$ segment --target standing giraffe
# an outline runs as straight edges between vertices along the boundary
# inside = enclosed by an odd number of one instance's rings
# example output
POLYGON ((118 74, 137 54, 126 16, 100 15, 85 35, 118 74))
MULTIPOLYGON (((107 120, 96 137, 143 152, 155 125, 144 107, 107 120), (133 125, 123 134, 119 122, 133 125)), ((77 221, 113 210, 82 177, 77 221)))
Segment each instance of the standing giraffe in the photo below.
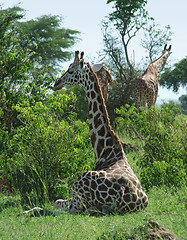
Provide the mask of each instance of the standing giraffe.
POLYGON ((151 62, 146 70, 143 75, 139 78, 135 80, 133 88, 134 88, 134 99, 135 103, 138 108, 141 106, 146 107, 146 103, 147 104, 148 108, 155 105, 157 99, 158 91, 158 81, 157 76, 158 72, 162 66, 166 63, 168 57, 170 54, 171 46, 171 44, 167 50, 167 43, 164 48, 164 50, 161 56, 157 59, 151 62))
POLYGON ((83 86, 87 95, 89 107, 89 128, 92 146, 96 157, 96 166, 94 171, 89 171, 82 174, 76 181, 72 187, 72 198, 69 200, 57 200, 54 207, 60 209, 70 212, 68 213, 81 213, 84 211, 93 212, 91 211, 110 212, 116 212, 120 213, 137 211, 146 208, 148 204, 148 199, 142 188, 138 179, 130 167, 125 156, 121 143, 118 137, 111 128, 108 115, 99 82, 97 77, 89 63, 84 62, 83 57, 84 53, 82 52, 79 60, 79 51, 76 51, 74 62, 70 65, 68 69, 56 82, 54 86, 54 90, 58 90, 67 85, 79 84, 83 86))
POLYGON ((103 97, 105 101, 105 105, 107 103, 108 97, 108 84, 112 82, 112 78, 111 75, 106 67, 101 63, 102 64, 94 64, 92 67, 92 68, 96 74, 99 80, 99 83, 102 91, 103 97))

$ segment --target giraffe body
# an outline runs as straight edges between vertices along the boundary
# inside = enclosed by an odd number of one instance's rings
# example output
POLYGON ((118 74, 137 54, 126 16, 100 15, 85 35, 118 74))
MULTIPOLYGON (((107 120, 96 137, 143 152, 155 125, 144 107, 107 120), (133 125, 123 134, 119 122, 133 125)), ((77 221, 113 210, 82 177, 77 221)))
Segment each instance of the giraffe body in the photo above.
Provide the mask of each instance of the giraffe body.
POLYGON ((161 56, 157 59, 151 62, 146 70, 142 76, 134 81, 134 87, 133 85, 134 91, 134 99, 135 103, 138 108, 141 106, 146 107, 146 105, 147 105, 149 109, 150 107, 155 105, 156 103, 157 98, 158 94, 158 82, 157 75, 160 68, 165 64, 170 53, 171 48, 171 44, 167 50, 167 45, 165 45, 164 50, 161 56))
POLYGON ((92 67, 92 68, 96 74, 99 80, 99 83, 102 91, 103 97, 105 101, 105 105, 107 103, 108 97, 108 84, 112 82, 112 78, 107 68, 101 63, 102 64, 94 64, 92 67))
POLYGON ((83 54, 81 54, 81 59, 79 59, 78 50, 75 54, 75 59, 67 71, 54 85, 54 90, 60 89, 65 85, 72 85, 76 83, 81 84, 85 89, 87 95, 89 107, 89 125, 91 142, 96 158, 96 166, 94 171, 89 171, 84 173, 77 179, 72 188, 72 198, 69 200, 59 200, 55 203, 58 208, 66 209, 69 213, 81 213, 85 211, 91 212, 95 211, 106 212, 118 212, 120 213, 136 211, 143 209, 148 206, 148 199, 142 188, 138 179, 129 165, 126 158, 120 141, 118 137, 112 129, 110 125, 109 119, 98 78, 91 67, 89 63, 85 63, 83 59, 83 54))

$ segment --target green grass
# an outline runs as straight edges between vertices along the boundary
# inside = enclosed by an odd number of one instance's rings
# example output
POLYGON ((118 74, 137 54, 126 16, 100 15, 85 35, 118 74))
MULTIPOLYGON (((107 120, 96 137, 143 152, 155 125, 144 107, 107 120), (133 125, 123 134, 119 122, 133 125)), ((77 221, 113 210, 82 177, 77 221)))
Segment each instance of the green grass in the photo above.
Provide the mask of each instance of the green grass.
MULTIPOLYGON (((146 210, 136 213, 126 214, 122 216, 117 215, 109 216, 68 215, 67 214, 54 217, 53 216, 31 217, 22 214, 23 210, 19 196, 8 197, 4 195, 0 195, 0 240, 14 240, 19 239, 30 240, 34 239, 49 240, 62 240, 92 239, 105 240, 114 239, 118 240, 123 239, 130 239, 145 240, 147 232, 146 224, 151 220, 157 221, 161 225, 168 229, 176 235, 182 240, 187 238, 187 229, 186 222, 187 216, 186 205, 187 187, 183 186, 182 188, 174 189, 164 187, 160 188, 153 188, 147 193, 149 198, 149 205, 146 210)), ((140 170, 136 164, 137 153, 133 152, 128 152, 127 158, 136 175, 139 177, 140 170)), ((53 208, 52 204, 48 204, 45 206, 48 210, 53 208)))
MULTIPOLYGON (((37 239, 46 240, 75 240, 79 239, 98 240, 120 240, 122 239, 145 240, 147 232, 146 224, 151 220, 153 220, 168 229, 176 235, 182 240, 187 238, 187 227, 186 223, 187 217, 186 205, 187 187, 183 186, 182 188, 174 189, 164 187, 160 188, 153 188, 148 192, 149 204, 148 208, 146 210, 136 213, 126 214, 122 216, 117 215, 107 216, 70 215, 67 214, 54 217, 53 216, 31 217, 22 214, 23 210, 19 196, 8 197, 4 195, 0 195, 0 240, 33 240, 37 239)), ((128 161, 138 178, 140 178, 140 170, 136 163, 137 159, 137 152, 128 152, 127 157, 128 161)), ((52 204, 46 204, 46 209, 53 209, 52 204)))
MULTIPOLYGON (((4 206, 1 210, 0 215, 0 240, 19 239, 25 239, 40 239, 44 240, 63 239, 111 239, 145 239, 146 232, 140 231, 138 229, 146 224, 150 220, 156 221, 161 225, 168 229, 179 237, 179 239, 187 239, 187 229, 186 222, 187 216, 185 203, 186 205, 187 187, 182 188, 174 191, 166 188, 151 189, 148 194, 149 200, 149 207, 145 210, 138 213, 128 213, 122 216, 117 215, 111 216, 99 216, 77 215, 63 215, 54 217, 52 216, 34 217, 26 216, 21 214, 23 210, 18 197, 13 198, 6 197, 2 195, 0 197, 0 202, 4 202, 4 206), (5 203, 7 198, 8 204, 5 203)), ((52 206, 46 206, 52 208, 52 206)))

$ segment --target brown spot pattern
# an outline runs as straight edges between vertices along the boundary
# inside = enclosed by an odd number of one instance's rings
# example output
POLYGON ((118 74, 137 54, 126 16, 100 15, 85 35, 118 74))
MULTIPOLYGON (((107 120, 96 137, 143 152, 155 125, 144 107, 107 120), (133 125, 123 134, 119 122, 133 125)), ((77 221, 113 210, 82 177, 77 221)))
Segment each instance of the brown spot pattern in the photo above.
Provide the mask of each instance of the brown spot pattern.
POLYGON ((96 134, 94 133, 92 133, 91 138, 92 145, 94 148, 96 139, 96 134))
POLYGON ((104 147, 104 139, 99 139, 98 141, 97 150, 98 156, 100 156, 101 152, 104 147))
POLYGON ((95 102, 94 100, 93 107, 93 111, 94 113, 98 111, 97 104, 96 100, 95 102))

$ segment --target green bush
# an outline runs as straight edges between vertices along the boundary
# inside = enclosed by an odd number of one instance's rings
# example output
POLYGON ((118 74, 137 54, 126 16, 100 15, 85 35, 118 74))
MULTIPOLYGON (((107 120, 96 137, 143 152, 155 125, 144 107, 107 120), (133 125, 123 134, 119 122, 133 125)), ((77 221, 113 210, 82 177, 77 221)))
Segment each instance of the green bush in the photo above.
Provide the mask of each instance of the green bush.
POLYGON ((58 93, 48 97, 45 103, 37 102, 31 106, 27 101, 24 106, 18 105, 16 106, 16 110, 21 113, 18 116, 23 125, 18 128, 14 134, 13 138, 9 141, 9 146, 14 154, 8 161, 11 174, 13 187, 19 191, 22 197, 22 200, 33 203, 36 201, 42 202, 48 200, 54 200, 59 197, 64 198, 68 197, 72 184, 81 173, 91 168, 94 159, 89 136, 88 127, 86 123, 77 120, 69 105, 74 100, 73 95, 69 96, 65 93, 59 94, 58 93))
POLYGON ((180 114, 181 110, 178 104, 170 103, 168 104, 164 103, 161 107, 153 108, 146 110, 142 109, 138 110, 133 106, 131 107, 127 105, 116 111, 121 116, 117 120, 117 127, 119 131, 141 140, 143 148, 143 154, 139 155, 137 153, 137 163, 141 168, 141 181, 144 187, 148 189, 153 186, 159 186, 163 185, 170 186, 180 186, 184 184, 186 179, 186 169, 185 171, 187 155, 186 149, 187 137, 187 118, 180 114))
POLYGON ((19 197, 18 195, 12 196, 8 196, 1 194, 0 197, 0 212, 4 209, 10 207, 18 207, 21 203, 20 195, 19 197))

